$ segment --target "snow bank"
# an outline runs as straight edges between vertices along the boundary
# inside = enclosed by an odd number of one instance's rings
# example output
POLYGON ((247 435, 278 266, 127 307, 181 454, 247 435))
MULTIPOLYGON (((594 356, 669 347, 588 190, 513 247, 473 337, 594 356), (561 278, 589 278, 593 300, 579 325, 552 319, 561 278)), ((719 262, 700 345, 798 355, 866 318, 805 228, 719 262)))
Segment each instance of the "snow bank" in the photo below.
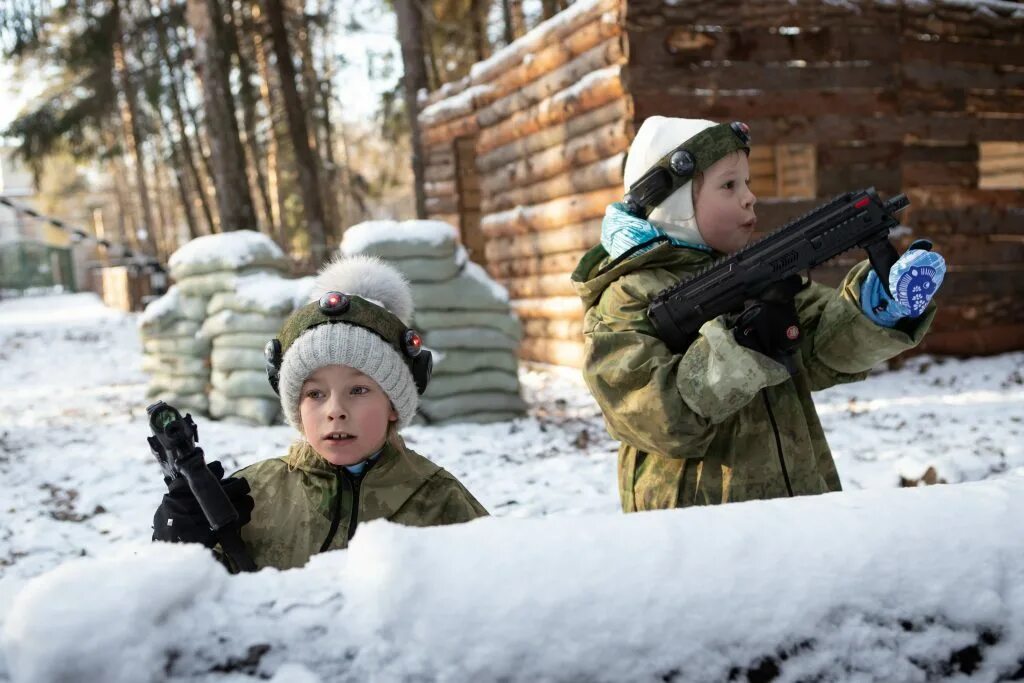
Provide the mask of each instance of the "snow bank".
POLYGON ((166 666, 171 678, 282 674, 291 670, 310 680, 464 681, 469 680, 724 680, 777 671, 781 680, 924 680, 972 673, 983 681, 1012 675, 1024 666, 1024 543, 1006 528, 1024 516, 1024 476, 1008 476, 979 483, 845 494, 653 513, 517 520, 490 518, 451 528, 410 529, 378 521, 361 526, 349 550, 317 556, 303 569, 226 578, 212 560, 196 548, 140 547, 135 557, 75 561, 32 581, 14 601, 3 636, 4 653, 14 679, 135 681, 166 666))
POLYGON ((3 634, 3 644, 17 643, 15 650, 8 653, 7 663, 15 681, 155 681, 163 670, 170 652, 161 636, 161 624, 174 614, 211 600, 228 579, 200 545, 175 548, 164 543, 120 551, 110 559, 69 562, 29 583, 19 595, 3 634), (60 642, 60 650, 51 649, 60 642))

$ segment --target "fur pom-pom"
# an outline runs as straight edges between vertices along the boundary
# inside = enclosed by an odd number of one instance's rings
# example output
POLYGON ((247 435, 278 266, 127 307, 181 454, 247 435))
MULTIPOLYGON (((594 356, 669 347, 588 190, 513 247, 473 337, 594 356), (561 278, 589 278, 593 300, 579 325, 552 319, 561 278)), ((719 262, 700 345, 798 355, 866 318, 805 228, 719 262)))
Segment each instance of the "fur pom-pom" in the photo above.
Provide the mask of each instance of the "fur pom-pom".
POLYGON ((326 292, 337 291, 358 296, 382 306, 409 325, 415 310, 409 282, 401 272, 377 257, 362 255, 338 256, 322 268, 315 279, 311 300, 317 300, 326 292))

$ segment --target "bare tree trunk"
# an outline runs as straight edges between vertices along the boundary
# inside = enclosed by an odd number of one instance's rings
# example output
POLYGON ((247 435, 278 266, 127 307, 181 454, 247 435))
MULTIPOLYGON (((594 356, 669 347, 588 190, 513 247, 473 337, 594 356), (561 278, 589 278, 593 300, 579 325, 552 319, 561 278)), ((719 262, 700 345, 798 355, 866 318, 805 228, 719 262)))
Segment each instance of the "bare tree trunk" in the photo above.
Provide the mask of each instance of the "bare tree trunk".
POLYGON ((232 21, 228 33, 230 40, 230 47, 236 57, 239 70, 239 94, 242 106, 244 143, 248 150, 250 165, 253 174, 252 183, 256 188, 263 215, 262 223, 266 228, 267 234, 273 236, 276 232, 266 178, 263 168, 264 153, 259 142, 256 125, 256 103, 258 98, 251 81, 253 70, 248 56, 242 48, 243 44, 241 37, 247 31, 255 30, 247 20, 245 13, 237 14, 231 10, 232 21))
POLYGON ((146 253, 155 257, 158 251, 155 233, 157 226, 154 222, 146 173, 145 155, 143 150, 137 93, 125 59, 120 0, 114 0, 111 10, 115 28, 115 41, 113 46, 115 70, 117 72, 123 98, 121 112, 126 149, 133 157, 137 193, 146 235, 146 253))
POLYGON ((185 162, 182 148, 175 144, 170 134, 170 127, 161 109, 157 107, 158 121, 157 135, 169 157, 175 179, 182 211, 186 221, 189 239, 193 239, 200 235, 194 210, 193 199, 191 195, 185 170, 187 166, 185 162))
POLYGON ((437 90, 444 82, 441 72, 434 42, 431 38, 427 37, 424 46, 426 53, 426 62, 429 68, 427 87, 429 91, 437 90))
POLYGON ((138 225, 134 203, 129 198, 128 184, 125 177, 124 158, 114 157, 111 162, 115 193, 119 210, 117 219, 118 231, 118 237, 110 241, 118 242, 134 251, 140 251, 137 235, 138 231, 138 225))
MULTIPOLYGON (((276 76, 269 68, 269 59, 272 51, 269 44, 262 38, 262 28, 250 32, 254 53, 260 78, 260 95, 267 113, 269 127, 267 168, 268 188, 271 198, 271 206, 275 213, 275 222, 278 227, 279 233, 276 240, 283 249, 290 250, 292 222, 287 208, 285 189, 293 175, 294 165, 283 161, 286 157, 290 160, 286 126, 281 123, 285 117, 276 76)), ((262 11, 257 2, 252 2, 250 6, 250 16, 255 26, 262 26, 259 20, 262 11)))
MULTIPOLYGON (((202 169, 205 175, 201 184, 204 189, 204 193, 212 193, 216 196, 216 188, 213 182, 214 173, 210 157, 210 152, 205 129, 196 114, 197 107, 193 105, 189 98, 185 82, 185 66, 191 66, 193 76, 195 81, 202 82, 200 71, 193 59, 184 59, 185 52, 173 33, 169 34, 176 53, 181 59, 181 70, 172 68, 171 72, 175 75, 178 91, 181 95, 180 101, 184 103, 183 113, 188 116, 188 121, 191 125, 194 135, 196 154, 200 160, 202 169)), ((213 214, 215 222, 211 226, 213 233, 221 230, 219 214, 213 214)), ((182 123, 182 130, 187 130, 182 123)))
POLYGON ((421 11, 416 0, 394 0, 397 20, 398 36, 401 47, 404 70, 402 81, 406 111, 408 116, 411 136, 411 160, 414 176, 415 206, 417 218, 426 218, 424 186, 424 166, 421 136, 417 118, 419 110, 417 95, 420 89, 428 86, 424 61, 422 19, 421 11))
POLYGON ((323 77, 319 85, 319 89, 321 113, 321 125, 323 133, 323 158, 325 197, 326 210, 335 240, 335 243, 339 243, 345 227, 342 222, 341 211, 339 200, 339 170, 334 147, 335 142, 333 133, 334 125, 331 115, 333 98, 332 83, 334 72, 330 67, 328 54, 326 48, 322 57, 323 71, 323 77))
POLYGON ((491 4, 491 0, 471 0, 470 12, 473 35, 474 56, 476 61, 480 61, 489 57, 490 47, 487 32, 487 20, 488 14, 491 4))
MULTIPOLYGON (((126 245, 131 242, 130 233, 130 215, 134 212, 134 208, 128 199, 122 169, 123 161, 122 157, 113 153, 118 146, 117 122, 111 118, 110 122, 104 122, 101 127, 100 135, 109 160, 106 167, 107 175, 111 183, 111 189, 114 201, 112 206, 103 207, 107 210, 113 210, 117 213, 104 223, 104 239, 126 245)), ((108 260, 112 255, 111 250, 104 250, 101 255, 108 260)))
POLYGON ((322 84, 329 82, 330 73, 318 74, 314 54, 314 24, 304 17, 304 23, 298 41, 302 63, 301 76, 305 98, 307 117, 307 123, 311 128, 311 137, 310 142, 317 163, 318 175, 321 182, 320 191, 324 203, 325 223, 325 235, 332 244, 340 241, 340 233, 337 229, 337 204, 336 197, 332 192, 333 177, 325 162, 325 158, 333 156, 330 146, 329 104, 323 96, 322 84))
POLYGON ((558 0, 542 0, 542 18, 545 20, 551 18, 561 10, 558 0))
POLYGON ((167 257, 174 251, 178 236, 176 211, 173 206, 168 206, 168 192, 170 184, 166 175, 166 165, 162 163, 156 163, 154 170, 154 176, 155 198, 160 227, 158 239, 158 254, 161 261, 166 262, 167 257))
POLYGON ((297 80, 284 20, 284 10, 281 0, 263 0, 263 7, 269 27, 280 78, 281 91, 284 101, 295 155, 300 187, 310 240, 310 251, 315 263, 322 262, 327 252, 324 212, 320 191, 316 160, 309 143, 309 136, 301 101, 297 88, 297 80))
POLYGON ((512 43, 515 38, 515 33, 513 23, 511 4, 512 0, 501 0, 502 15, 503 21, 503 34, 506 45, 512 43))
MULTIPOLYGON (((170 147, 178 156, 175 172, 176 176, 180 176, 184 168, 190 176, 206 222, 206 231, 199 230, 198 222, 193 220, 190 224, 193 238, 202 234, 210 234, 216 231, 216 225, 203 179, 196 164, 195 157, 188 132, 181 100, 180 75, 177 63, 171 59, 165 26, 157 26, 156 30, 157 46, 167 72, 167 82, 169 90, 167 96, 177 129, 172 135, 171 127, 164 122, 170 147)), ((162 11, 162 5, 150 4, 162 11)), ((181 57, 179 48, 177 56, 181 57)), ((153 4, 159 0, 152 0, 153 4)))
POLYGON ((230 86, 230 61, 226 50, 227 30, 219 0, 188 0, 188 13, 189 22, 196 34, 196 63, 202 84, 214 182, 222 230, 256 229, 258 225, 246 174, 245 154, 240 139, 233 95, 230 86))
POLYGON ((525 13, 523 7, 522 0, 501 0, 504 26, 504 34, 506 45, 525 34, 526 30, 526 24, 525 13))

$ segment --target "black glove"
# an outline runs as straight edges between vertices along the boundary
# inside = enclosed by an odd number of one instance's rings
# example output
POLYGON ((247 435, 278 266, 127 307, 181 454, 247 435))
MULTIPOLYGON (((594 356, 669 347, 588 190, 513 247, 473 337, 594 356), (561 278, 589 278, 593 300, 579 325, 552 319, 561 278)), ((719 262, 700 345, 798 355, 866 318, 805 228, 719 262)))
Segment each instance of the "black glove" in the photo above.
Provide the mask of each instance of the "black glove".
POLYGON ((792 376, 796 371, 794 356, 802 340, 802 331, 799 324, 794 298, 797 293, 806 287, 799 275, 793 275, 767 288, 757 299, 750 302, 744 310, 730 321, 736 341, 741 345, 763 354, 786 366, 792 376))
MULTIPOLYGON (((153 525, 153 540, 178 543, 200 543, 211 549, 218 541, 216 533, 212 530, 198 502, 183 476, 168 482, 169 493, 165 494, 154 516, 153 525)), ((232 477, 225 479, 222 465, 217 460, 207 464, 210 470, 217 479, 240 516, 235 525, 240 528, 250 521, 254 503, 248 482, 243 478, 232 477)))

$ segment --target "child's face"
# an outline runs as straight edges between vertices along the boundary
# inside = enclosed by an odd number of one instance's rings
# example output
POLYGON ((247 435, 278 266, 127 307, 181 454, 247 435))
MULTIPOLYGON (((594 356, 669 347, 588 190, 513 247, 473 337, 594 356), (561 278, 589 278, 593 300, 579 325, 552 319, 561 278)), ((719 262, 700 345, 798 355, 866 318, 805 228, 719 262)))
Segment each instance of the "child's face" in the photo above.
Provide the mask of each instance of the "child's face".
POLYGON ((736 251, 746 245, 756 225, 754 209, 756 198, 749 188, 749 165, 747 155, 740 150, 721 159, 706 170, 694 200, 695 214, 698 228, 706 244, 717 251, 728 254, 736 251))
POLYGON ((354 368, 340 365, 328 365, 317 370, 303 384, 299 405, 300 416, 305 436, 316 452, 334 465, 355 465, 378 451, 384 444, 389 423, 397 420, 398 416, 386 394, 375 381, 354 368))

